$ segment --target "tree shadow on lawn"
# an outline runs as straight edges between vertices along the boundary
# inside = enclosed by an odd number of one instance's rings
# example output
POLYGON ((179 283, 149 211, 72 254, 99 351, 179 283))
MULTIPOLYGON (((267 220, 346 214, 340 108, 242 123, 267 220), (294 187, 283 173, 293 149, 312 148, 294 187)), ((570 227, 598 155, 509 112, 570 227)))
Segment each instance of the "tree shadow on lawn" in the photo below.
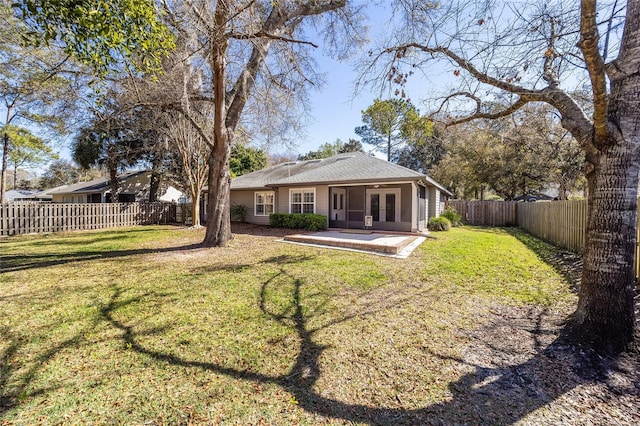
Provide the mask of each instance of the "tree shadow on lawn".
POLYGON ((294 331, 301 347, 287 374, 274 375, 203 361, 186 359, 174 354, 144 347, 132 327, 116 319, 113 311, 131 302, 119 300, 122 291, 116 288, 109 302, 100 309, 100 316, 109 324, 122 332, 122 338, 127 347, 162 362, 182 367, 203 369, 242 381, 277 385, 289 392, 301 408, 308 412, 339 420, 372 424, 511 424, 558 398, 578 385, 595 381, 606 381, 607 368, 616 368, 614 364, 592 363, 590 356, 556 343, 547 346, 540 338, 546 335, 556 335, 557 326, 549 325, 546 311, 532 312, 533 318, 508 318, 502 322, 504 315, 498 315, 499 321, 493 321, 472 332, 472 352, 477 355, 485 351, 487 355, 476 362, 468 360, 473 357, 453 358, 434 353, 430 355, 453 361, 468 373, 448 385, 452 395, 451 399, 420 408, 383 407, 350 403, 327 397, 316 390, 315 386, 323 374, 321 356, 328 347, 316 342, 316 333, 355 318, 374 315, 382 310, 393 309, 410 300, 410 295, 404 300, 391 300, 380 306, 367 306, 353 314, 344 316, 315 327, 309 325, 314 316, 306 312, 301 290, 308 285, 304 278, 296 276, 287 271, 287 265, 302 261, 300 257, 279 256, 264 262, 279 264, 279 270, 262 284, 258 305, 260 310, 272 320, 294 331), (290 305, 277 311, 268 299, 269 289, 274 285, 290 287, 290 305), (515 349, 500 340, 509 329, 503 330, 504 325, 511 327, 514 320, 523 322, 515 349), (496 353, 504 355, 504 359, 493 359, 496 353), (588 372, 581 375, 575 372, 588 372))
POLYGON ((21 369, 18 360, 19 350, 24 339, 12 333, 10 329, 3 327, 0 330, 0 337, 4 342, 6 346, 0 355, 0 418, 5 412, 14 407, 19 400, 30 398, 56 390, 60 387, 56 386, 45 387, 28 391, 29 387, 43 365, 53 358, 59 353, 67 348, 76 346, 81 338, 81 334, 77 334, 70 338, 64 340, 38 355, 35 359, 31 361, 31 366, 25 369, 21 369))
POLYGON ((51 254, 17 255, 0 255, 0 273, 20 271, 67 264, 74 262, 91 261, 101 259, 110 259, 155 253, 181 252, 191 250, 206 248, 202 243, 171 247, 142 249, 122 250, 95 250, 89 251, 85 250, 58 254, 51 254))
MULTIPOLYGON (((0 420, 3 414, 17 406, 21 402, 60 389, 63 385, 45 386, 31 389, 33 382, 44 367, 57 356, 66 350, 72 350, 90 344, 87 340, 87 335, 102 323, 103 319, 99 317, 90 322, 72 335, 58 342, 51 344, 47 336, 21 336, 7 327, 0 327, 0 341, 4 343, 4 348, 0 347, 0 420), (32 357, 25 362, 24 354, 20 353, 21 348, 30 344, 33 338, 41 338, 43 347, 50 346, 32 357)), ((151 295, 152 291, 121 301, 112 300, 111 308, 116 309, 138 302, 151 295)), ((166 331, 168 327, 156 327, 139 334, 140 337, 160 333, 166 331)), ((41 334, 47 334, 58 325, 53 323, 40 330, 41 334)), ((35 294, 31 293, 17 297, 33 300, 35 294)), ((115 296, 119 298, 122 293, 118 292, 115 296)), ((52 298, 49 294, 47 298, 52 298)))
POLYGON ((533 236, 520 228, 504 228, 505 232, 517 239, 542 260, 549 265, 558 273, 565 278, 570 285, 573 291, 577 293, 580 284, 583 262, 582 255, 557 247, 538 238, 533 236))

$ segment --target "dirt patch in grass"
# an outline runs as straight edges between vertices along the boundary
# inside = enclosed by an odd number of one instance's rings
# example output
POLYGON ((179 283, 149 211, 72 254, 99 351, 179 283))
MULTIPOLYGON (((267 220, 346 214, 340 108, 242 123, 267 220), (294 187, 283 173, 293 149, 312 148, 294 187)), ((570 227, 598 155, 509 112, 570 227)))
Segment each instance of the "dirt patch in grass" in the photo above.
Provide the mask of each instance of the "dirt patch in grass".
POLYGON ((640 421, 640 361, 637 354, 625 354, 616 359, 604 358, 590 352, 566 346, 555 341, 568 312, 561 312, 546 308, 496 305, 488 312, 481 325, 467 333, 470 341, 462 353, 459 365, 466 375, 452 387, 457 398, 456 411, 475 414, 482 424, 505 423, 505 413, 509 413, 506 418, 523 425, 554 424, 567 424, 578 425, 589 424, 634 425, 640 421))
POLYGON ((193 424, 582 424, 594 423, 638 424, 640 402, 637 358, 629 356, 616 361, 604 360, 553 343, 576 298, 567 279, 524 242, 526 238, 501 229, 461 228, 426 241, 406 261, 363 254, 274 243, 291 231, 234 224, 234 238, 226 248, 202 248, 203 231, 161 227, 39 238, 2 240, 0 258, 8 266, 0 276, 0 424, 68 423, 193 424))

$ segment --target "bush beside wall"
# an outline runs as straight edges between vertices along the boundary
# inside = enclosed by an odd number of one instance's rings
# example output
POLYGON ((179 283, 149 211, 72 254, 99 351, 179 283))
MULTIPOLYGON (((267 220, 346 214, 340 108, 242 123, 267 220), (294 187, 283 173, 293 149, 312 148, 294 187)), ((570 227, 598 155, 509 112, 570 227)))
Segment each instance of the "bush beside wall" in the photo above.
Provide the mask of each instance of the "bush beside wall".
POLYGON ((291 214, 275 213, 270 215, 270 225, 278 228, 303 229, 312 231, 325 230, 327 227, 327 220, 326 216, 317 214, 291 214))
POLYGON ((242 222, 246 222, 246 218, 249 212, 248 207, 242 204, 232 204, 230 208, 230 217, 231 221, 242 222))
POLYGON ((437 232, 438 231, 449 231, 451 227, 451 222, 445 217, 441 216, 439 217, 433 217, 429 219, 427 227, 431 231, 437 232))
POLYGON ((448 207, 445 211, 440 214, 440 217, 445 217, 451 222, 451 226, 455 226, 453 227, 459 226, 462 224, 461 217, 456 211, 456 210, 450 207, 448 207))

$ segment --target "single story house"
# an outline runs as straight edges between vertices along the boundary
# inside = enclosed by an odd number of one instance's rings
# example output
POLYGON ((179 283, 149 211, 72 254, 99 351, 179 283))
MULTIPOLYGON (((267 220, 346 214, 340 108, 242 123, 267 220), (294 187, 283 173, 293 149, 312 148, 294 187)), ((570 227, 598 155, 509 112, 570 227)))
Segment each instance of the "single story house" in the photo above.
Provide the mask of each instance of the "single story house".
POLYGON ((26 195, 20 198, 19 201, 26 201, 47 202, 52 202, 52 197, 50 193, 52 191, 57 190, 63 187, 66 187, 66 185, 61 187, 51 188, 45 190, 26 195))
MULTIPOLYGON (((111 201, 111 188, 108 178, 98 178, 90 181, 67 185, 52 189, 47 191, 52 198, 52 202, 57 203, 107 203, 111 201)), ((147 170, 140 171, 131 171, 118 175, 118 181, 120 189, 119 198, 119 202, 132 202, 145 201, 149 199, 149 193, 151 178, 151 171, 147 170)), ((173 202, 177 202, 179 198, 183 196, 182 192, 171 186, 163 185, 164 190, 158 197, 158 201, 173 202)))
POLYGON ((25 190, 17 189, 19 190, 13 189, 11 190, 7 190, 5 193, 5 200, 8 202, 17 201, 21 201, 23 200, 34 193, 34 191, 25 190))
POLYGON ((325 159, 289 162, 276 165, 232 179, 231 186, 231 204, 245 205, 248 209, 247 222, 258 224, 269 224, 269 214, 274 213, 315 213, 328 217, 328 226, 332 228, 361 229, 413 232, 425 230, 428 219, 439 215, 443 209, 445 199, 453 194, 429 176, 363 153, 344 153, 325 159))

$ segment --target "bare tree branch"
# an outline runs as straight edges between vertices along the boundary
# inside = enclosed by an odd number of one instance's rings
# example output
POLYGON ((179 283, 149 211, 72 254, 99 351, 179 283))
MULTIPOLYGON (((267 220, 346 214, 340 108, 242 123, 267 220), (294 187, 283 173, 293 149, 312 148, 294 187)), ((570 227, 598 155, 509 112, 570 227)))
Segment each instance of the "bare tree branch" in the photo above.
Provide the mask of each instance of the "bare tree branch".
POLYGON ((491 120, 506 117, 512 114, 530 102, 527 97, 521 97, 514 103, 508 107, 498 112, 494 113, 483 113, 479 110, 480 106, 478 104, 478 110, 473 114, 459 119, 455 119, 451 121, 446 124, 447 127, 456 125, 472 121, 478 119, 487 119, 491 120))
POLYGON ((274 34, 270 34, 263 30, 250 34, 245 34, 233 32, 227 34, 227 37, 232 38, 239 40, 248 40, 265 38, 269 39, 282 41, 290 43, 307 44, 317 49, 318 45, 312 42, 303 40, 299 40, 287 37, 274 34))
POLYGON ((190 0, 185 0, 185 4, 186 4, 190 7, 198 21, 198 22, 206 28, 207 32, 213 32, 214 30, 209 21, 206 17, 201 9, 194 5, 192 1, 190 0))
MULTIPOLYGON (((556 87, 551 86, 538 90, 529 89, 491 76, 481 71, 469 61, 464 59, 448 48, 440 46, 431 47, 416 43, 408 43, 403 45, 385 49, 379 55, 377 59, 384 54, 393 54, 396 60, 406 56, 408 50, 412 48, 430 54, 441 54, 448 58, 480 82, 519 96, 519 100, 511 106, 519 106, 515 108, 508 109, 513 112, 527 103, 542 101, 549 103, 562 112, 563 122, 576 137, 585 135, 585 130, 592 127, 590 121, 581 108, 572 97, 556 87)), ((470 121, 475 118, 491 118, 490 116, 477 112, 470 117, 461 118, 462 122, 470 121)), ((497 118, 505 116, 506 114, 497 113, 497 118)))
POLYGON ((470 73, 476 79, 481 82, 514 94, 534 94, 539 92, 492 77, 476 68, 472 63, 464 59, 448 48, 443 46, 431 47, 419 44, 414 42, 386 49, 381 52, 381 54, 394 54, 397 59, 404 57, 409 49, 413 48, 428 54, 443 54, 463 69, 470 73))
POLYGON ((595 0, 581 0, 582 9, 580 30, 581 28, 581 38, 578 46, 583 53, 589 74, 594 98, 593 103, 594 108, 593 115, 593 121, 595 141, 597 145, 606 143, 608 134, 607 127, 608 94, 606 78, 605 64, 599 50, 598 44, 599 38, 596 19, 597 12, 595 0))
POLYGON ((438 110, 433 113, 432 116, 436 116, 440 114, 445 105, 452 99, 459 96, 463 96, 471 99, 476 102, 476 113, 479 113, 481 110, 481 105, 482 103, 480 98, 469 92, 456 92, 451 94, 444 98, 438 110))

